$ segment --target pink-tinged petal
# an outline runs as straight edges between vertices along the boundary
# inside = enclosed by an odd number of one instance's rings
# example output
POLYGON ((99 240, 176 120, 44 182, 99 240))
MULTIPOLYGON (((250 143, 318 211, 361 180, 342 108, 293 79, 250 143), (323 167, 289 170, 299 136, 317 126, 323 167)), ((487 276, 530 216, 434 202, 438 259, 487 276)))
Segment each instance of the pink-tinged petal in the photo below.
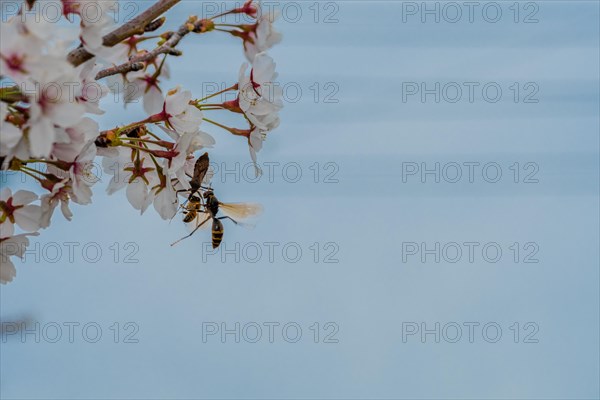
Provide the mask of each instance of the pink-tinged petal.
POLYGON ((9 257, 3 254, 0 254, 0 284, 6 284, 12 281, 16 276, 16 269, 9 257))
POLYGON ((245 74, 247 69, 249 65, 248 63, 243 63, 240 68, 238 74, 238 82, 239 88, 243 87, 245 83, 246 80, 249 80, 249 78, 247 78, 245 74))
POLYGON ((11 196, 12 198, 12 192, 10 188, 11 187, 5 186, 0 191, 0 201, 7 201, 11 196))
POLYGON ((267 54, 263 52, 256 55, 253 62, 253 72, 252 74, 254 82, 261 84, 265 82, 271 81, 273 76, 275 72, 276 65, 272 58, 267 54))
POLYGON ((22 208, 17 209, 14 213, 15 221, 18 226, 25 231, 30 232, 34 232, 40 229, 40 225, 42 214, 42 207, 35 205, 29 205, 22 208))
POLYGON ((77 124, 81 120, 85 113, 85 108, 83 105, 76 103, 73 102, 69 103, 65 103, 57 104, 51 107, 50 107, 48 115, 52 120, 55 124, 64 127, 70 127, 77 124))
POLYGON ((143 181, 139 177, 131 183, 127 185, 126 196, 128 200, 133 207, 138 210, 142 210, 145 204, 147 196, 147 187, 143 181))
POLYGON ((197 147, 196 150, 201 148, 204 147, 213 147, 216 143, 215 139, 209 134, 203 131, 198 131, 199 135, 197 139, 197 143, 195 140, 192 144, 197 147))
MULTIPOLYGON (((124 171, 120 171, 115 175, 114 175, 109 184, 106 191, 110 195, 122 189, 123 188, 127 185, 127 181, 123 175, 126 173, 124 171)), ((129 176, 131 176, 130 173, 129 176)))
POLYGON ((73 194, 72 198, 73 202, 78 204, 85 205, 89 204, 92 202, 91 198, 93 193, 90 187, 85 183, 74 184, 73 189, 73 194))
POLYGON ((193 106, 188 106, 188 107, 185 111, 185 119, 189 121, 193 122, 199 125, 201 124, 203 119, 203 115, 202 111, 193 106))
POLYGON ((77 157, 77 162, 80 163, 90 162, 94 160, 96 156, 97 152, 97 148, 94 143, 93 141, 89 141, 83 148, 80 153, 77 157))
POLYGON ((162 111, 164 100, 163 96, 160 90, 153 85, 144 95, 143 100, 143 106, 146 113, 150 115, 156 114, 162 111))
POLYGON ((50 154, 55 137, 55 133, 53 125, 48 119, 41 119, 31 126, 28 133, 31 155, 34 157, 46 157, 50 154))
POLYGON ((83 144, 74 142, 68 144, 64 143, 54 143, 52 150, 52 155, 57 158, 64 161, 71 162, 75 160, 77 156, 80 152, 82 148, 83 144))
POLYGON ((152 203, 153 201, 153 195, 150 191, 150 193, 148 193, 146 197, 140 210, 142 212, 139 214, 144 214, 144 213, 152 203))
POLYGON ((69 135, 65 129, 61 127, 56 127, 55 125, 55 137, 54 141, 55 143, 59 143, 66 144, 71 142, 71 139, 69 135))
POLYGON ((255 149, 251 146, 249 146, 249 150, 251 158, 255 168, 255 173, 256 177, 260 176, 262 174, 262 170, 260 168, 257 163, 257 157, 255 149))
POLYGON ((166 101, 166 112, 172 115, 177 115, 183 113, 188 107, 192 96, 190 91, 180 91, 179 87, 175 93, 167 96, 166 101))
POLYGON ((166 63, 164 63, 161 70, 160 75, 162 77, 166 79, 170 79, 171 77, 171 73, 169 65, 166 63))
POLYGON ((122 43, 116 45, 111 47, 101 46, 95 48, 90 52, 96 55, 95 59, 99 59, 106 64, 120 65, 128 61, 129 46, 122 43))
POLYGON ((44 195, 41 200, 42 214, 40 223, 40 227, 44 229, 50 225, 50 221, 52 217, 54 210, 57 205, 57 201, 51 201, 51 195, 44 195))
POLYGON ((97 28, 93 27, 88 28, 84 27, 81 32, 81 36, 88 49, 92 51, 101 47, 103 43, 103 39, 101 33, 97 28))
POLYGON ((153 203, 155 209, 161 217, 161 218, 165 220, 169 220, 174 217, 177 212, 178 208, 178 203, 175 192, 170 185, 159 192, 156 196, 153 203))
POLYGON ((245 41, 247 42, 244 42, 244 52, 246 57, 249 62, 252 62, 258 52, 258 49, 255 44, 248 42, 250 41, 245 41))
POLYGON ((16 256, 22 258, 29 243, 28 236, 37 236, 40 234, 36 232, 37 233, 29 233, 16 235, 9 238, 1 242, 0 243, 0 253, 9 256, 16 256))
POLYGON ((4 238, 9 237, 14 235, 14 225, 7 219, 2 223, 0 223, 0 238, 4 238))
POLYGON ((198 126, 194 124, 177 117, 173 117, 169 119, 169 122, 174 129, 178 132, 182 134, 193 132, 198 129, 198 126))
POLYGON ((69 207, 69 202, 67 201, 61 201, 61 211, 64 217, 69 221, 71 221, 73 216, 73 215, 69 207))
POLYGON ((178 181, 178 186, 179 184, 178 190, 186 190, 190 189, 189 179, 186 174, 185 168, 175 171, 175 175, 178 181))
POLYGON ((78 140, 85 142, 96 139, 99 134, 99 127, 98 123, 90 118, 86 117, 81 120, 80 123, 73 127, 68 130, 73 129, 77 132, 78 136, 78 140))
POLYGON ((13 196, 13 205, 26 205, 38 199, 38 195, 30 191, 22 190, 18 190, 20 191, 15 192, 13 196))
POLYGON ((0 153, 6 155, 10 149, 14 148, 18 144, 21 139, 23 135, 21 130, 15 126, 11 124, 0 121, 0 133, 1 131, 0 140, 0 146, 1 148, 0 153))
POLYGON ((159 125, 160 130, 161 129, 171 137, 171 139, 172 139, 176 141, 180 139, 181 135, 177 132, 171 129, 164 127, 163 125, 159 125))
POLYGON ((250 145, 255 152, 259 152, 262 149, 263 145, 263 140, 260 134, 261 133, 252 133, 250 137, 250 145))
POLYGON ((136 79, 131 82, 125 83, 123 88, 124 94, 124 103, 137 103, 136 99, 140 98, 144 93, 146 86, 146 82, 140 79, 136 79))

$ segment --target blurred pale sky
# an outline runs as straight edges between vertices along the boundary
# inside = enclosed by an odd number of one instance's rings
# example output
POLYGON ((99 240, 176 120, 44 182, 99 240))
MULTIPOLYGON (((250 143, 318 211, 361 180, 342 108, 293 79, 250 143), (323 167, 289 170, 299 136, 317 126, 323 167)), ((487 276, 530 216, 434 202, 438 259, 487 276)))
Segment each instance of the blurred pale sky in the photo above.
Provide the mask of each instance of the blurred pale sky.
MULTIPOLYGON (((24 263, 17 261, 17 279, 0 289, 1 320, 29 316, 40 323, 41 340, 17 334, 2 339, 0 357, 0 398, 80 398, 599 398, 599 7, 594 1, 497 2, 502 14, 494 24, 490 3, 480 2, 470 23, 465 7, 462 18, 451 24, 454 13, 440 2, 440 23, 430 15, 422 23, 421 2, 372 1, 277 2, 282 15, 277 25, 285 40, 272 51, 287 96, 281 126, 269 136, 258 159, 274 170, 254 184, 242 172, 249 159, 247 147, 240 139, 208 127, 218 141, 210 160, 234 172, 217 171, 213 184, 221 201, 259 201, 266 209, 254 231, 225 223, 225 240, 219 253, 208 251, 209 233, 204 231, 172 248, 168 245, 186 232, 178 217, 169 224, 150 211, 140 217, 127 203, 124 193, 106 196, 107 176, 97 185, 92 206, 74 208, 73 222, 57 220, 32 243, 35 250, 24 263), (102 328, 98 343, 88 343, 81 330, 89 322, 102 328), (221 338, 221 328, 233 329, 240 323, 239 344, 232 333, 221 338), (422 102, 420 89, 437 87, 440 102, 430 93, 422 102), (62 338, 51 344, 46 336, 54 337, 54 322, 62 327, 62 338), (433 333, 421 338, 421 328, 434 330, 438 322, 439 344, 433 333), (72 344, 65 323, 78 322, 72 344), (478 243, 471 263, 465 243, 478 243), (433 170, 439 162, 439 184, 433 173, 421 175, 424 169, 433 170), (66 243, 78 243, 71 260, 66 243), (252 344, 256 325, 261 327, 262 336, 252 344), (469 83, 475 83, 473 103, 468 98, 469 83), (269 340, 269 322, 275 323, 273 344, 269 340), (489 100, 498 86, 502 92, 495 103, 489 100), (470 342, 468 323, 478 324, 470 342), (453 103, 456 87, 462 88, 462 96, 453 103), (303 335, 291 344, 296 326, 303 335), (469 164, 475 168, 472 183, 468 179, 469 164), (453 343, 456 324, 463 334, 453 343), (457 243, 463 254, 454 262, 456 247, 457 243), (462 176, 453 184, 457 164, 462 176), (497 247, 503 254, 493 263, 497 247), (494 342, 496 326, 502 335, 494 342)), ((217 34, 182 41, 183 58, 171 60, 172 83, 201 94, 211 82, 233 84, 243 57, 239 41, 217 34)), ((104 104, 103 129, 143 116, 139 104, 124 110, 109 99, 104 104)), ((173 26, 188 15, 202 12, 202 2, 184 1, 167 16, 173 26)))

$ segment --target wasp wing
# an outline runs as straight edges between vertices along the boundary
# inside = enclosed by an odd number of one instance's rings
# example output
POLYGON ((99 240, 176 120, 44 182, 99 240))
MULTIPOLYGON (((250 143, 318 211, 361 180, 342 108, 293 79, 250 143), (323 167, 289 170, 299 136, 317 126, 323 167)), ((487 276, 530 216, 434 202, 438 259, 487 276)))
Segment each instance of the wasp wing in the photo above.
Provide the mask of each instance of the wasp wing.
POLYGON ((255 203, 219 203, 219 210, 226 216, 231 218, 237 224, 241 226, 247 228, 252 229, 256 226, 252 223, 240 221, 256 217, 262 213, 263 209, 262 205, 255 203))
POLYGON ((193 183, 199 186, 201 185, 210 166, 208 153, 205 152, 202 156, 199 157, 195 164, 194 169, 194 174, 192 180, 193 183))
POLYGON ((257 203, 219 203, 219 209, 224 214, 236 220, 240 219, 241 220, 250 218, 255 217, 259 215, 263 212, 263 206, 257 203))

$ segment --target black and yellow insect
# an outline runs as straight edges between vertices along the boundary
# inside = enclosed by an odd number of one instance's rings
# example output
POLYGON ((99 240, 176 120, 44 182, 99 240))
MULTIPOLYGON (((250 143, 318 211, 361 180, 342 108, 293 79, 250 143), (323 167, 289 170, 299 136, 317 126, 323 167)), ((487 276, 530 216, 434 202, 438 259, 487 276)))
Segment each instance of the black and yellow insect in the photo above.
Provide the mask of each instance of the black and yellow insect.
POLYGON ((186 223, 189 223, 195 220, 199 212, 203 212, 202 209, 202 204, 200 198, 196 196, 192 196, 189 200, 189 202, 185 205, 183 213, 184 215, 183 221, 186 223))
POLYGON ((191 233, 171 244, 172 246, 185 239, 191 236, 208 221, 212 219, 212 245, 213 249, 218 248, 223 238, 224 231, 224 227, 221 220, 228 219, 236 224, 241 224, 238 220, 244 219, 258 215, 262 212, 262 207, 260 204, 248 203, 222 203, 218 201, 213 191, 209 189, 204 192, 203 196, 205 201, 203 205, 200 197, 195 195, 190 196, 189 200, 183 212, 184 216, 183 221, 187 223, 192 223, 195 221, 196 224, 191 233), (217 215, 220 210, 226 215, 218 217, 217 215))
POLYGON ((210 165, 208 153, 206 152, 196 160, 194 167, 194 171, 189 182, 190 188, 186 189, 179 190, 175 193, 189 192, 188 201, 192 200, 192 197, 199 193, 199 189, 203 188, 202 183, 206 175, 210 165))
POLYGON ((194 173, 190 182, 190 197, 197 192, 202 187, 202 183, 207 173, 209 166, 209 157, 207 151, 201 156, 199 157, 195 163, 194 169, 194 173))

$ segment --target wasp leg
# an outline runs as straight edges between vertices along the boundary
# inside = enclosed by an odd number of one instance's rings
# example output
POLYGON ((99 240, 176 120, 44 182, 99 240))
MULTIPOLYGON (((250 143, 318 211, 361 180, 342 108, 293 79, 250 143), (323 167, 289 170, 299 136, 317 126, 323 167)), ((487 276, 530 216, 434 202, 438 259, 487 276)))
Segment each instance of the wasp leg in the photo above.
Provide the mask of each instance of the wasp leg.
MULTIPOLYGON (((178 202, 177 194, 184 192, 190 192, 189 196, 188 197, 184 202, 179 205, 178 210, 185 209, 185 207, 194 193, 196 193, 199 191, 192 191, 189 189, 184 189, 176 191, 176 198, 175 202, 172 203, 174 204, 178 202)), ((204 201, 203 196, 199 195, 201 205, 204 206, 204 201)), ((175 216, 175 215, 170 219, 170 223, 172 221, 175 216)))
POLYGON ((194 230, 189 234, 174 242, 170 245, 172 246, 176 245, 176 244, 185 239, 193 235, 203 224, 212 219, 209 215, 203 222, 196 226, 194 230))
MULTIPOLYGON (((189 199, 187 199, 181 204, 180 204, 177 211, 169 221, 169 223, 170 223, 181 209, 183 209, 185 210, 185 206, 187 203, 189 199)), ((178 192, 187 191, 187 189, 185 190, 180 190, 176 192, 176 201, 172 203, 174 204, 178 202, 177 194, 178 192)), ((185 214, 187 212, 184 212, 184 213, 185 214)))
POLYGON ((176 200, 172 203, 174 204, 178 202, 179 201, 178 198, 179 193, 187 192, 190 190, 188 189, 180 189, 182 190, 178 190, 174 193, 176 194, 175 199, 176 200))
POLYGON ((228 219, 235 223, 237 226, 238 222, 232 218, 228 216, 224 216, 216 218, 220 220, 224 219, 228 219))

